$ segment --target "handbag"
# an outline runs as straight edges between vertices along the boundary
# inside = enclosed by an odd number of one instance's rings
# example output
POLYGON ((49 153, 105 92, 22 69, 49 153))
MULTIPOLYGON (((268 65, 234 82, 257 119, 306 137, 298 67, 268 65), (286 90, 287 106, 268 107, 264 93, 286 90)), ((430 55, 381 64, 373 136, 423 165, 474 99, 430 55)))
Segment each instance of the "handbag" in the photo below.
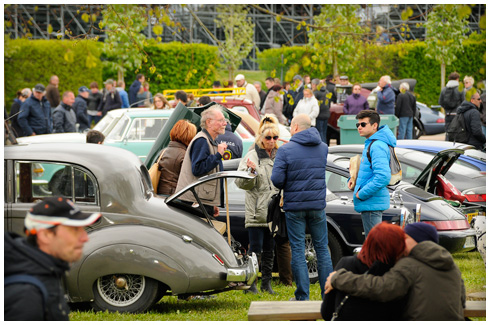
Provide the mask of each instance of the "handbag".
POLYGON ((288 238, 286 222, 285 217, 285 213, 282 209, 282 198, 281 194, 282 190, 281 190, 276 194, 272 195, 271 199, 268 204, 267 221, 270 231, 273 237, 278 236, 284 238, 288 238))
POLYGON ((361 159, 359 155, 356 155, 352 157, 351 156, 350 161, 349 172, 351 177, 352 183, 352 188, 348 188, 351 190, 354 190, 356 183, 357 178, 359 170, 361 159))
POLYGON ((159 170, 159 166, 158 164, 162 157, 165 151, 165 149, 163 149, 161 154, 158 159, 151 167, 149 170, 150 178, 155 194, 157 189, 161 174, 161 171, 159 170))

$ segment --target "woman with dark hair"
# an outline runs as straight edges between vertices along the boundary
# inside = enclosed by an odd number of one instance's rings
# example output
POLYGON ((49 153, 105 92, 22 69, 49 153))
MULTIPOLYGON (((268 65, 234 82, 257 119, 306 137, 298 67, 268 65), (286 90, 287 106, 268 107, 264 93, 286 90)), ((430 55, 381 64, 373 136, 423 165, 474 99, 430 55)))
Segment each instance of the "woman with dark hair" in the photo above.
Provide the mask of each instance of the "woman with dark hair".
POLYGON ((98 110, 99 105, 102 100, 103 96, 102 92, 99 89, 98 83, 94 81, 89 84, 90 91, 89 95, 87 99, 87 111, 89 122, 89 126, 91 126, 93 120, 95 125, 99 122, 102 117, 102 112, 98 110))
POLYGON ((170 132, 170 142, 163 155, 158 163, 161 174, 158 186, 157 194, 162 195, 170 195, 174 194, 187 148, 189 144, 197 133, 197 129, 195 125, 186 120, 179 120, 174 126, 170 132))
MULTIPOLYGON (((351 256, 343 257, 336 265, 335 270, 345 269, 356 274, 364 274, 383 275, 404 255, 405 249, 405 234, 401 227, 383 222, 378 224, 371 229, 363 245, 360 253, 355 256, 351 256)), ((335 320, 344 321, 350 321, 361 320, 365 321, 384 320, 399 320, 401 316, 401 312, 404 304, 398 300, 385 303, 377 302, 352 296, 349 296, 345 293, 334 289, 334 290, 325 295, 321 308, 321 312, 324 320, 331 320, 335 314, 335 320)))
MULTIPOLYGON (((254 148, 249 150, 247 154, 243 157, 237 171, 247 171, 252 175, 256 176, 251 179, 236 179, 235 182, 238 187, 246 191, 245 198, 245 227, 248 231, 250 248, 249 253, 255 253, 261 263, 262 275, 261 290, 271 294, 275 294, 271 287, 273 260, 274 262, 274 241, 267 222, 267 214, 268 206, 271 196, 279 191, 272 183, 270 177, 272 173, 274 161, 278 146, 279 131, 278 126, 278 122, 275 116, 271 114, 266 114, 262 119, 259 125, 259 130, 256 136, 254 148)), ((255 281, 250 288, 244 292, 258 294, 258 292, 255 281)))

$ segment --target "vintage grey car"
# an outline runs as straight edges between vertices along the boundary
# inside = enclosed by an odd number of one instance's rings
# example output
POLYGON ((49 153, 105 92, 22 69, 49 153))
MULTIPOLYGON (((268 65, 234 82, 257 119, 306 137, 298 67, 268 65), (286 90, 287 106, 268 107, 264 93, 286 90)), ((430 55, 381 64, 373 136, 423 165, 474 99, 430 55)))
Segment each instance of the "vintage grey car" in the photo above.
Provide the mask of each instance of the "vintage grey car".
POLYGON ((100 212, 103 216, 94 224, 88 227, 89 240, 85 245, 82 258, 72 266, 66 281, 66 288, 70 302, 90 302, 94 309, 124 312, 144 312, 164 295, 179 295, 208 294, 247 288, 257 278, 258 266, 256 255, 248 256, 232 241, 231 245, 210 219, 202 205, 185 205, 179 199, 180 195, 188 190, 194 193, 194 186, 228 177, 250 178, 246 172, 222 172, 207 176, 168 198, 157 197, 154 193, 147 169, 134 154, 122 149, 94 144, 58 144, 34 144, 6 146, 4 150, 4 229, 22 234, 24 218, 28 209, 44 196, 61 195, 71 198, 84 212, 100 212), (44 169, 51 169, 52 179, 48 180, 42 177, 44 169))

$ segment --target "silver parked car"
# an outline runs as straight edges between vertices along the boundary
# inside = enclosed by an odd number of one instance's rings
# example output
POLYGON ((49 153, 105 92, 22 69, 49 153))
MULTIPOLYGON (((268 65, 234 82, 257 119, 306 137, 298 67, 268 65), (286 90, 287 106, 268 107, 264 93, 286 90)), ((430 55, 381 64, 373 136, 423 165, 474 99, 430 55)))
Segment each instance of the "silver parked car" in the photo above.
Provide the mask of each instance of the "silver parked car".
POLYGON ((211 219, 200 204, 185 205, 178 199, 182 194, 205 182, 227 177, 251 178, 244 172, 221 172, 203 178, 179 192, 168 198, 157 197, 154 193, 147 169, 134 154, 122 149, 94 144, 34 144, 6 146, 4 150, 4 226, 6 230, 22 234, 25 213, 39 200, 46 196, 62 195, 71 199, 85 212, 100 212, 103 216, 94 224, 88 227, 89 241, 85 244, 83 257, 71 267, 66 283, 69 302, 91 302, 93 309, 126 312, 144 312, 164 295, 179 295, 208 294, 247 288, 257 278, 258 264, 255 255, 248 257, 236 243, 229 243, 219 230, 222 225, 211 219))

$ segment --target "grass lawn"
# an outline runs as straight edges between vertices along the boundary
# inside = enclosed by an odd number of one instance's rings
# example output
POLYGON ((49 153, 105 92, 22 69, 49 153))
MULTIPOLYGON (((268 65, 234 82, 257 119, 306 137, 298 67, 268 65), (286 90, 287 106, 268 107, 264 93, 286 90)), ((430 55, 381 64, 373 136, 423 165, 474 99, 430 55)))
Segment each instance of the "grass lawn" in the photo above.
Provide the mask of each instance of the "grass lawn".
MULTIPOLYGON (((218 294, 210 299, 180 300, 173 296, 164 298, 148 312, 144 314, 125 314, 102 312, 95 313, 91 311, 73 311, 70 315, 70 319, 74 321, 246 321, 248 309, 252 301, 278 301, 287 300, 294 296, 295 287, 289 287, 273 282, 273 288, 279 295, 273 295, 262 293, 257 295, 245 294, 241 291, 234 291, 218 294)), ((486 279, 485 266, 478 252, 454 254, 454 259, 461 271, 465 282, 467 293, 480 292, 485 291, 486 279)), ((320 288, 318 284, 310 285, 310 300, 321 300, 320 288)), ((485 318, 476 318, 473 320, 485 320, 485 318)))
MULTIPOLYGON (((235 72, 235 74, 231 79, 234 83, 234 79, 237 74, 242 74, 245 76, 245 80, 249 83, 253 84, 256 81, 260 81, 262 84, 262 89, 266 88, 265 87, 265 80, 268 76, 265 71, 257 71, 243 70, 239 70, 235 72)), ((219 81, 223 82, 229 80, 228 71, 226 70, 218 70, 218 74, 217 77, 219 81)))

